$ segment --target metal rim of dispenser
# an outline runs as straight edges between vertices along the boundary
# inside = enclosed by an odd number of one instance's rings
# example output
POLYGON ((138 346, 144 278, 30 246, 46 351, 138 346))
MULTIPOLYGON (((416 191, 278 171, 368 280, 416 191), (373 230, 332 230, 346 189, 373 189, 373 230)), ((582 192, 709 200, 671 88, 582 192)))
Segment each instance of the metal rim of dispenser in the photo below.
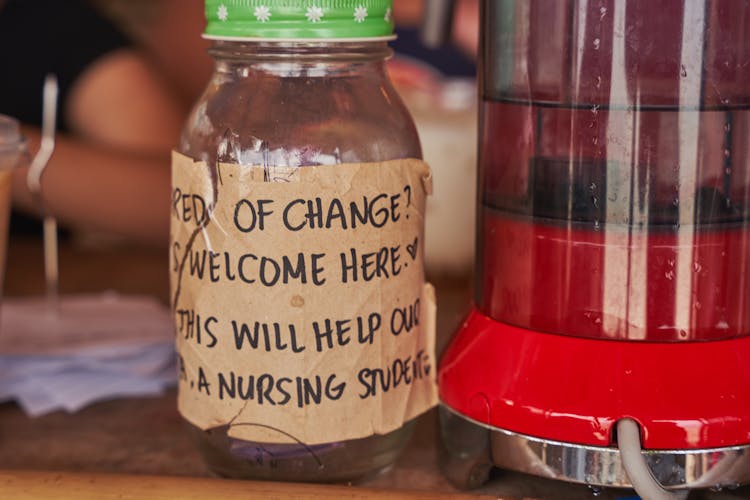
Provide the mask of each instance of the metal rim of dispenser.
POLYGON ((657 480, 666 487, 702 487, 750 483, 750 367, 741 355, 750 352, 750 336, 707 342, 632 342, 573 337, 532 331, 497 322, 475 309, 467 317, 441 359, 438 376, 442 408, 489 432, 492 465, 547 477, 601 486, 630 486, 613 435, 618 420, 632 418, 642 428, 642 446, 657 480), (658 473, 657 464, 669 464, 664 473, 658 473), (710 471, 711 485, 703 479, 710 471), (717 466, 726 472, 718 474, 717 466))
MULTIPOLYGON (((441 467, 450 480, 461 487, 478 487, 488 479, 491 467, 516 471, 549 479, 566 481, 596 487, 633 488, 618 447, 601 447, 580 445, 538 438, 487 425, 459 414, 443 403, 440 407, 443 435, 456 432, 458 427, 464 428, 458 431, 464 434, 471 433, 475 444, 480 440, 485 443, 484 447, 474 447, 473 451, 453 450, 449 440, 442 443, 441 467)), ((666 490, 706 488, 733 488, 750 483, 750 444, 731 447, 694 450, 642 450, 641 454, 654 479, 666 490)))

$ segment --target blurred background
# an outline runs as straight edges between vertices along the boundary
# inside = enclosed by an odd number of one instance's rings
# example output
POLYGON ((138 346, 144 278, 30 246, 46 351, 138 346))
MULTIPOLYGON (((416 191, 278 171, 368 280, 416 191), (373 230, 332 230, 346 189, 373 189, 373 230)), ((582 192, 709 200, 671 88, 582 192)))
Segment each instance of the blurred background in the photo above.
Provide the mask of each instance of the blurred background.
MULTIPOLYGON (((203 90, 213 64, 206 51, 208 43, 200 37, 204 25, 202 0, 0 0, 0 63, 13 77, 0 79, 0 112, 18 119, 32 155, 39 146, 42 111, 41 89, 46 74, 56 73, 60 85, 56 151, 42 180, 46 206, 62 222, 64 238, 84 246, 118 243, 166 246, 168 229, 169 153, 176 143, 187 112, 203 90)), ((426 48, 419 36, 424 1, 418 0, 395 1, 394 10, 398 39, 392 44, 395 54, 388 64, 393 79, 417 123, 426 161, 434 168, 435 192, 428 205, 426 259, 429 272, 454 276, 467 274, 473 257, 476 127, 475 57, 477 42, 477 1, 457 2, 451 38, 440 48, 426 48)), ((39 207, 26 186, 26 168, 14 171, 12 234, 39 235, 39 207)))

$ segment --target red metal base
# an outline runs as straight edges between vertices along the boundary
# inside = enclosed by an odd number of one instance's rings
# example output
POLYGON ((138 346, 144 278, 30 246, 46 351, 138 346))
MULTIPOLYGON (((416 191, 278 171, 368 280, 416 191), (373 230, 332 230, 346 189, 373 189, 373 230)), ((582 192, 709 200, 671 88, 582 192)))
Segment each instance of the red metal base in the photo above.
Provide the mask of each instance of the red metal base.
POLYGON ((614 423, 625 416, 638 420, 643 430, 643 445, 645 449, 670 450, 714 448, 750 444, 750 337, 719 341, 662 343, 601 340, 541 333, 500 323, 475 310, 469 314, 443 356, 439 370, 440 397, 443 403, 459 413, 490 426, 545 439, 583 445, 611 446, 614 423))

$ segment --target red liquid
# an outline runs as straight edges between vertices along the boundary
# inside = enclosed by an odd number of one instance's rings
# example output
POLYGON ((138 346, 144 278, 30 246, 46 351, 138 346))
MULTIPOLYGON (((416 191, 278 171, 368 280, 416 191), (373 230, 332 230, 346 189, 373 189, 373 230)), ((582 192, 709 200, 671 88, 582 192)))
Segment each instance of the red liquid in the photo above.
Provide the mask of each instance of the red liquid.
POLYGON ((480 215, 478 305, 484 313, 500 321, 539 331, 607 339, 661 341, 713 340, 750 334, 750 225, 747 208, 750 195, 749 151, 750 111, 724 109, 710 112, 647 111, 554 108, 490 102, 484 105, 485 142, 480 149, 482 204, 480 215))
POLYGON ((713 340, 750 334, 750 280, 747 255, 750 244, 750 234, 747 230, 705 231, 692 234, 688 231, 644 232, 629 232, 620 228, 598 231, 565 227, 512 218, 485 207, 483 217, 483 264, 481 309, 487 314, 504 322, 540 331, 601 338, 660 341, 713 340))

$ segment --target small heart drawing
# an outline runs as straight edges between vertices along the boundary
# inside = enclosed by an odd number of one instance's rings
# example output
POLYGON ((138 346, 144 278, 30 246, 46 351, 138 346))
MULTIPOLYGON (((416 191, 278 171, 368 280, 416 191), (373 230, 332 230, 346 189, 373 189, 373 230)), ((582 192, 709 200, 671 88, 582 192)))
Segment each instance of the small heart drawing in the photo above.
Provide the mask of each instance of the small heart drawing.
POLYGON ((418 238, 415 237, 415 238, 412 244, 407 244, 406 249, 407 247, 407 251, 414 261, 416 258, 418 246, 418 238))

